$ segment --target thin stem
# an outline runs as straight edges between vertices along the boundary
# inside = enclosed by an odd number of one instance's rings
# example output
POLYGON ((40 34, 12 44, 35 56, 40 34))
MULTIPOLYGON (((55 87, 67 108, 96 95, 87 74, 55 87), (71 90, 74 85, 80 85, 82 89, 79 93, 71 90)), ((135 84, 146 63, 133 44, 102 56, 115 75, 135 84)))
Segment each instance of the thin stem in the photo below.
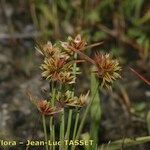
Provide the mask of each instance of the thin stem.
MULTIPOLYGON (((42 115, 43 124, 44 134, 45 138, 45 142, 49 141, 48 140, 47 133, 46 124, 45 117, 46 116, 42 115)), ((48 150, 48 145, 46 143, 46 150, 48 150)))
POLYGON ((109 149, 116 149, 114 150, 118 149, 121 149, 122 145, 126 146, 124 147, 126 148, 137 145, 142 144, 149 142, 150 142, 150 136, 146 136, 144 137, 130 138, 126 138, 115 141, 113 141, 110 143, 104 144, 99 147, 104 150, 109 149))
POLYGON ((62 149, 64 149, 64 138, 65 126, 65 112, 63 110, 62 119, 62 141, 63 145, 62 143, 62 149))
MULTIPOLYGON (((61 130, 62 126, 62 119, 60 122, 60 129, 59 136, 59 140, 61 143, 62 134, 61 130)), ((61 150, 61 146, 62 148, 61 144, 60 142, 59 148, 59 150, 61 150)))
MULTIPOLYGON (((66 140, 69 140, 70 134, 70 130, 71 126, 72 116, 73 110, 71 108, 69 111, 68 122, 67 129, 65 137, 66 140)), ((68 145, 66 145, 66 150, 68 149, 68 145)))
POLYGON ((52 82, 52 99, 51 100, 52 106, 54 106, 55 100, 55 98, 56 90, 54 86, 54 82, 52 82))
POLYGON ((73 110, 71 108, 69 111, 68 122, 67 129, 65 137, 65 139, 69 140, 70 132, 71 123, 72 115, 73 110))
POLYGON ((73 135, 73 140, 75 140, 75 136, 76 136, 77 129, 79 118, 80 113, 78 109, 77 115, 76 113, 76 118, 75 123, 73 135))
POLYGON ((96 95, 97 91, 99 87, 99 83, 95 89, 95 91, 93 97, 86 108, 86 110, 85 111, 82 119, 80 125, 75 139, 78 139, 80 135, 84 124, 87 116, 90 109, 90 107, 96 95))
MULTIPOLYGON (((52 142, 53 138, 53 118, 54 117, 50 116, 50 121, 49 125, 50 131, 50 139, 52 142)), ((50 150, 51 150, 51 146, 50 145, 50 150)))
MULTIPOLYGON (((55 128, 54 121, 53 123, 54 117, 52 116, 50 116, 49 129, 50 127, 50 139, 51 141, 55 141, 55 128)), ((55 100, 55 96, 56 90, 54 86, 54 82, 51 83, 52 91, 52 97, 51 102, 53 108, 54 106, 55 100)), ((50 147, 50 150, 52 149, 51 145, 50 147)), ((54 148, 56 146, 53 146, 53 150, 54 148)))
MULTIPOLYGON (((62 150, 64 145, 63 146, 64 138, 64 122, 65 124, 64 118, 65 120, 64 115, 64 109, 61 114, 60 123, 60 129, 59 142, 60 140, 59 150, 62 150)), ((62 88, 62 84, 59 85, 59 89, 61 92, 62 88)))
MULTIPOLYGON (((71 109, 70 108, 69 113, 68 120, 67 129, 65 137, 65 139, 69 140, 70 134, 70 130, 71 126, 72 116, 73 110, 71 109)), ((75 77, 76 75, 76 66, 77 68, 76 63, 74 63, 73 66, 73 73, 75 77)), ((76 61, 77 57, 77 53, 74 54, 74 58, 76 61)), ((74 89, 73 87, 72 98, 74 97, 74 89)), ((66 145, 66 149, 68 149, 68 145, 66 145)))
MULTIPOLYGON (((53 131, 52 129, 53 133, 52 132, 53 135, 53 141, 55 141, 55 125, 53 123, 53 131)), ((55 145, 53 145, 53 150, 55 150, 55 145)))
POLYGON ((129 69, 141 79, 146 83, 149 85, 150 85, 150 80, 147 79, 140 74, 132 68, 130 66, 129 69))
POLYGON ((100 42, 98 43, 92 44, 88 46, 82 48, 78 50, 71 46, 68 46, 68 48, 69 48, 76 53, 80 55, 80 57, 82 57, 87 61, 95 65, 95 61, 88 56, 83 53, 82 51, 86 49, 94 47, 102 44, 104 42, 100 42))
MULTIPOLYGON (((77 132, 76 136, 74 140, 80 139, 79 138, 79 137, 82 131, 86 118, 90 109, 90 107, 95 97, 100 84, 98 84, 94 91, 93 97, 86 108, 86 109, 83 115, 81 122, 79 126, 79 128, 77 132)), ((72 150, 76 149, 75 148, 75 145, 73 145, 72 148, 72 150)))
POLYGON ((64 149, 64 138, 65 124, 65 119, 64 110, 63 110, 61 118, 60 131, 60 144, 61 142, 59 149, 60 150, 64 149))
MULTIPOLYGON (((79 109, 76 115, 76 117, 75 124, 73 134, 73 141, 75 141, 75 138, 77 130, 79 119, 80 112, 79 109)), ((73 146, 72 144, 71 150, 74 150, 75 148, 74 144, 73 146)))

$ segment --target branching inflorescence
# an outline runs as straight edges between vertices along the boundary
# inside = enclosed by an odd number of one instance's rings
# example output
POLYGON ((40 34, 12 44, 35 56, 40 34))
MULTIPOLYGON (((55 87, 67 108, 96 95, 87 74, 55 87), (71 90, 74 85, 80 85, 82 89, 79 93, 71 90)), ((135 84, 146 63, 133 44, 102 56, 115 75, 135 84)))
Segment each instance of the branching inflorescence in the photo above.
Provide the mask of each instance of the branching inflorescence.
MULTIPOLYGON (((55 128, 52 129, 52 125, 54 128, 54 114, 61 113, 62 118, 60 128, 60 140, 64 140, 65 138, 69 138, 71 125, 72 115, 72 109, 77 110, 77 111, 83 107, 91 104, 89 97, 89 91, 84 95, 83 93, 79 96, 75 96, 74 88, 74 84, 76 84, 77 75, 81 73, 78 66, 78 63, 84 63, 89 62, 93 65, 95 69, 90 71, 96 75, 100 82, 101 87, 111 88, 112 84, 116 79, 120 78, 120 74, 121 68, 117 59, 113 59, 110 54, 104 54, 99 52, 95 53, 94 58, 91 58, 85 54, 85 50, 94 46, 100 45, 100 43, 93 45, 87 45, 87 41, 80 36, 82 35, 78 35, 74 38, 70 37, 64 42, 60 41, 55 43, 54 45, 50 42, 37 48, 40 53, 43 57, 43 62, 40 67, 42 71, 42 77, 46 79, 50 84, 51 89, 50 92, 50 99, 46 100, 40 100, 35 102, 38 109, 43 116, 50 116, 50 133, 52 140, 56 140, 54 138, 55 128), (65 117, 65 109, 66 107, 70 109, 67 127, 66 136, 64 134, 65 130, 64 127, 65 121, 64 123, 65 117)), ((60 145, 60 149, 64 149, 64 145, 62 143, 62 148, 60 145)), ((30 94, 30 98, 33 100, 34 99, 30 94)), ((76 132, 78 131, 74 131, 74 139, 76 132)), ((65 147, 66 150, 69 147, 65 147)), ((48 150, 48 147, 45 148, 48 150)), ((44 140, 48 140, 47 138, 44 140)))

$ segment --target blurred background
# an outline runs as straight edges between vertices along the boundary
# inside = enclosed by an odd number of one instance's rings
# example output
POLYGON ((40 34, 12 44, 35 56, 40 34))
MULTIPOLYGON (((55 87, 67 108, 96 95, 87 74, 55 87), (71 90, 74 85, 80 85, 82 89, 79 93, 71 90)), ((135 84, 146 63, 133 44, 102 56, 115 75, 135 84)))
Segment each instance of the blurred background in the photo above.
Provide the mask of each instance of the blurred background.
MULTIPOLYGON (((139 74, 150 80, 150 5, 149 0, 12 0, 0 0, 0 139, 9 139, 24 140, 30 138, 34 133, 34 138, 43 138, 43 132, 41 129, 41 123, 39 119, 37 110, 30 101, 26 93, 29 88, 37 97, 45 97, 45 91, 49 88, 47 83, 41 77, 41 71, 39 68, 41 62, 41 58, 35 49, 36 44, 40 42, 44 43, 48 41, 65 40, 70 35, 73 37, 79 33, 85 37, 89 43, 93 43, 103 41, 102 45, 87 51, 87 54, 92 56, 94 51, 102 51, 112 53, 114 57, 119 59, 123 69, 122 74, 122 78, 113 86, 113 92, 102 91, 100 95, 101 97, 101 119, 98 132, 99 136, 99 144, 127 137, 131 137, 146 136, 150 134, 150 86, 142 80, 128 68, 132 66, 139 74)), ((77 92, 82 92, 90 88, 90 77, 88 74, 88 65, 83 65, 83 71, 88 75, 79 77, 80 85, 77 92)), ((148 150, 150 146, 149 143, 127 149, 140 150, 148 150)), ((85 130, 89 128, 90 121, 87 121, 85 130)), ((19 147, 15 147, 11 149, 24 149, 19 147)))

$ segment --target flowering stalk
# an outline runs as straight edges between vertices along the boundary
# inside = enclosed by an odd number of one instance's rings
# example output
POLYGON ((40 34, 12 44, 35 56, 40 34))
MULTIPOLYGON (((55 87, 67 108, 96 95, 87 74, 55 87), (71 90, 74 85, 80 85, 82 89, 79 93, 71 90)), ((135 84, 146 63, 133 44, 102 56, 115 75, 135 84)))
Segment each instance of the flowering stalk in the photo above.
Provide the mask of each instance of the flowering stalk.
POLYGON ((64 140, 65 126, 65 118, 64 109, 61 114, 61 118, 60 129, 60 144, 61 142, 59 149, 60 150, 64 149, 64 142, 65 138, 64 140))
MULTIPOLYGON (((55 141, 55 131, 54 118, 53 116, 50 116, 49 129, 50 127, 50 139, 51 141, 55 141)), ((53 81, 51 87, 52 85, 52 95, 51 102, 53 107, 54 107, 55 95, 56 90, 54 86, 54 82, 53 81)), ((55 150, 55 146, 53 144, 53 150, 55 150)), ((51 150, 51 146, 50 145, 50 150, 51 150)))
MULTIPOLYGON (((65 113, 64 109, 63 109, 60 115, 60 129, 59 133, 60 131, 59 139, 61 144, 59 146, 59 150, 65 149, 64 148, 64 140, 65 126, 65 113)), ((63 87, 63 85, 61 84, 59 84, 59 90, 62 91, 63 87)), ((62 94, 61 95, 62 97, 62 94)))
MULTIPOLYGON (((52 132, 53 135, 53 141, 55 141, 55 126, 54 123, 52 128, 53 130, 52 129, 53 133, 52 132)), ((55 150, 55 145, 53 145, 53 150, 55 150)))
MULTIPOLYGON (((42 115, 43 124, 44 134, 45 138, 45 142, 49 141, 48 140, 47 132, 46 125, 45 117, 46 116, 42 115)), ((46 143, 46 150, 48 150, 48 145, 46 143)))
POLYGON ((77 112, 75 122, 73 134, 73 140, 75 140, 75 138, 77 130, 79 119, 80 114, 80 110, 77 110, 77 112))
MULTIPOLYGON (((98 132, 97 132, 98 130, 101 118, 101 100, 100 95, 98 90, 97 92, 94 99, 92 105, 91 103, 90 111, 91 121, 89 138, 93 140, 93 144, 90 146, 89 147, 89 148, 94 149, 95 149, 98 141, 98 132), (96 115, 95 113, 96 111, 96 115)), ((95 75, 96 74, 92 72, 91 75, 91 97, 93 97, 95 88, 99 83, 95 75)))
MULTIPOLYGON (((49 128, 50 132, 50 139, 52 142, 53 138, 53 118, 54 117, 50 116, 49 128)), ((51 150, 51 146, 50 145, 50 150, 51 150)))
POLYGON ((82 130, 87 116, 90 109, 90 107, 94 99, 99 88, 100 84, 99 83, 95 89, 94 94, 88 105, 89 106, 87 106, 82 118, 81 123, 80 122, 79 128, 77 132, 76 138, 74 139, 78 139, 80 135, 82 130))
MULTIPOLYGON (((99 83, 95 89, 94 94, 87 107, 86 108, 85 112, 84 113, 81 121, 76 135, 74 140, 80 139, 79 138, 79 137, 81 133, 86 119, 90 109, 90 107, 94 99, 99 88, 99 84, 100 85, 99 83)), ((71 150, 74 150, 75 149, 75 145, 73 145, 71 150)), ((77 119, 77 121, 78 121, 78 120, 77 119)))
MULTIPOLYGON (((72 119, 72 115, 73 111, 71 108, 69 111, 68 122, 67 129, 65 137, 65 139, 69 140, 70 136, 70 131, 72 119)), ((76 75, 76 63, 74 63, 73 66, 73 73, 75 77, 76 75)), ((77 55, 75 52, 74 57, 75 61, 77 59, 77 55)), ((74 96, 74 90, 73 88, 72 97, 73 99, 74 96)), ((68 145, 66 145, 66 149, 68 149, 68 145)))
MULTIPOLYGON (((70 131, 72 119, 72 116, 73 110, 71 109, 70 108, 68 118, 67 129, 65 137, 66 140, 69 140, 70 136, 70 131)), ((67 144, 65 148, 68 149, 68 145, 67 144)))

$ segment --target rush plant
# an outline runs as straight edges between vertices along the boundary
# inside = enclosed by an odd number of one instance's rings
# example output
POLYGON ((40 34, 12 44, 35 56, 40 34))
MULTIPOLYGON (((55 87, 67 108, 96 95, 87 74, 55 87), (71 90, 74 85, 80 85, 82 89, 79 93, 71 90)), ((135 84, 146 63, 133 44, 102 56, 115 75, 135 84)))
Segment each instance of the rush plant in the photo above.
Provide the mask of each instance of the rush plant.
MULTIPOLYGON (((45 141, 60 141, 59 149, 62 150, 75 149, 75 145, 68 145, 64 143, 64 140, 79 140, 81 136, 84 125, 89 113, 92 104, 98 97, 98 93, 101 88, 105 88, 110 89, 114 81, 120 78, 120 74, 121 68, 117 59, 113 59, 111 55, 98 52, 91 58, 85 54, 87 49, 100 45, 102 43, 91 44, 93 45, 88 45, 87 41, 80 36, 82 35, 78 35, 74 38, 70 37, 65 42, 59 41, 53 44, 49 42, 36 48, 40 53, 43 57, 43 61, 40 67, 42 71, 42 77, 48 81, 50 85, 49 95, 49 99, 44 100, 37 100, 33 97, 31 93, 29 94, 32 101, 36 106, 42 116, 43 126, 45 138, 45 141), (95 86, 92 86, 92 94, 90 94, 90 90, 84 94, 82 93, 78 96, 76 96, 75 89, 75 84, 78 84, 77 79, 79 74, 81 74, 80 63, 89 63, 91 68, 90 73, 96 77, 96 82, 95 86), (59 137, 56 133, 56 122, 59 118, 59 129, 59 137), (49 132, 47 131, 49 127, 49 132)), ((52 146, 46 145, 46 150, 55 150, 58 146, 52 146)))

